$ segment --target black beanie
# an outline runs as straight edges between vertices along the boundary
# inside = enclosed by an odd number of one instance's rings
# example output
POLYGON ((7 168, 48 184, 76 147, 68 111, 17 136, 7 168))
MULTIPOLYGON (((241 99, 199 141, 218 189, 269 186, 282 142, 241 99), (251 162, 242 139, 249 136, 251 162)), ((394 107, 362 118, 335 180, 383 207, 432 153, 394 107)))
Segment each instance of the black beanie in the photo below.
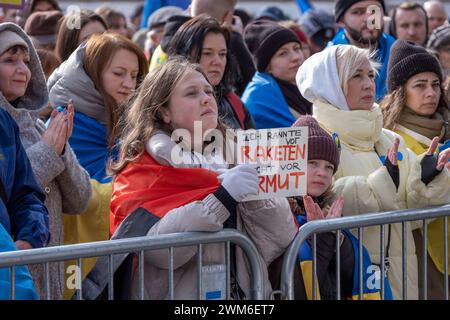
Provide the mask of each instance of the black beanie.
MULTIPOLYGON (((334 15, 335 13, 335 22, 339 22, 341 18, 350 7, 356 3, 357 3, 364 0, 337 0, 335 4, 334 15)), ((384 0, 378 0, 378 1, 381 5, 384 11, 386 13, 386 9, 385 5, 384 0)))
POLYGON ((402 40, 398 40, 391 46, 388 68, 388 91, 390 93, 407 82, 414 75, 424 72, 432 72, 436 74, 442 83, 442 73, 439 61, 424 48, 422 46, 418 45, 411 41, 402 40))
POLYGON ((294 42, 300 43, 300 41, 294 32, 291 30, 281 26, 275 22, 263 20, 258 20, 247 25, 244 32, 244 38, 247 46, 254 58, 257 69, 260 72, 264 72, 266 69, 272 57, 277 51, 279 48, 287 43, 294 42))
POLYGON ((163 51, 167 53, 169 49, 170 43, 171 40, 176 32, 183 24, 191 19, 191 17, 182 15, 174 15, 176 16, 171 16, 167 21, 164 27, 164 31, 162 39, 160 44, 163 51))

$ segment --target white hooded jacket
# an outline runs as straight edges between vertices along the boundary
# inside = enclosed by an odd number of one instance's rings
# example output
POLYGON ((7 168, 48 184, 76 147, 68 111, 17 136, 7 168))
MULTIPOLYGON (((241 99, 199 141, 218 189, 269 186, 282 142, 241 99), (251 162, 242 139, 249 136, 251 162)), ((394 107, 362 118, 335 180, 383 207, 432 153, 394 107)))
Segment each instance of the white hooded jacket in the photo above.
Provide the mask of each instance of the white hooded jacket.
MULTIPOLYGON (((402 138, 394 132, 383 128, 383 119, 381 109, 375 103, 371 110, 358 110, 348 111, 347 103, 342 101, 343 92, 337 74, 336 57, 336 47, 330 47, 304 62, 297 74, 297 84, 302 94, 313 103, 313 114, 324 129, 331 133, 338 133, 341 146, 340 166, 335 175, 334 192, 344 197, 344 215, 352 215, 422 207, 450 203, 450 174, 447 168, 426 186, 421 180, 421 167, 420 162, 423 156, 417 156, 407 148, 402 138), (383 162, 389 148, 393 145, 395 138, 400 138, 399 159, 400 182, 397 190, 383 162), (311 78, 320 77, 320 81, 310 81, 311 78)), ((389 255, 391 259, 391 268, 388 274, 395 298, 401 298, 402 278, 402 235, 401 224, 396 224, 391 226, 391 240, 389 248, 389 255)), ((407 299, 418 299, 418 284, 417 261, 412 233, 415 223, 406 223, 407 233, 407 299)), ((380 263, 380 227, 364 228, 364 243, 375 263, 380 263)))

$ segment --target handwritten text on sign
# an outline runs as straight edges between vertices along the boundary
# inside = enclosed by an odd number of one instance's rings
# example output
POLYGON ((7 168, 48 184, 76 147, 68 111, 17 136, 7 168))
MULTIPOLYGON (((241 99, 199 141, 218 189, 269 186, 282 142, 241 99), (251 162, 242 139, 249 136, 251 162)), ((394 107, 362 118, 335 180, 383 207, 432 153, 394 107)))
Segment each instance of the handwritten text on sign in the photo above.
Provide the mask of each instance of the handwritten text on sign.
POLYGON ((266 129, 256 130, 238 131, 237 152, 238 164, 256 164, 259 175, 259 194, 245 199, 246 201, 260 199, 266 199, 276 197, 286 197, 306 194, 307 147, 308 135, 308 127, 290 127, 288 128, 266 129))

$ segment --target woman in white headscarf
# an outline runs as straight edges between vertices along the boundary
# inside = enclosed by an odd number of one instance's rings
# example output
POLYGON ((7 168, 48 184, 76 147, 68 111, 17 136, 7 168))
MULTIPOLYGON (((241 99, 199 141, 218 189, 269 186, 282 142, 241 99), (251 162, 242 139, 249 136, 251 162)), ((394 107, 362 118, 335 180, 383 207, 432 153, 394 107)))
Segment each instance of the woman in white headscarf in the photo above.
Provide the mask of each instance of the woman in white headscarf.
MULTIPOLYGON (((306 60, 297 73, 296 81, 302 95, 313 104, 313 114, 324 129, 331 133, 337 133, 341 146, 340 166, 335 175, 335 192, 344 197, 344 215, 352 215, 437 205, 450 202, 450 172, 444 167, 450 156, 450 151, 443 151, 437 158, 436 164, 431 167, 422 159, 432 158, 438 142, 431 145, 426 153, 417 156, 407 148, 402 138, 393 132, 383 128, 383 117, 379 106, 374 103, 375 95, 375 78, 377 64, 372 62, 370 51, 347 45, 339 45, 330 47, 306 60)), ((401 225, 397 224, 389 227, 385 251, 389 257, 390 267, 388 274, 395 298, 402 298, 402 234, 401 225)), ((418 299, 418 284, 417 261, 412 233, 415 223, 406 223, 407 233, 407 299, 418 299)), ((380 264, 380 234, 378 226, 364 229, 364 244, 370 252, 372 261, 380 264)))

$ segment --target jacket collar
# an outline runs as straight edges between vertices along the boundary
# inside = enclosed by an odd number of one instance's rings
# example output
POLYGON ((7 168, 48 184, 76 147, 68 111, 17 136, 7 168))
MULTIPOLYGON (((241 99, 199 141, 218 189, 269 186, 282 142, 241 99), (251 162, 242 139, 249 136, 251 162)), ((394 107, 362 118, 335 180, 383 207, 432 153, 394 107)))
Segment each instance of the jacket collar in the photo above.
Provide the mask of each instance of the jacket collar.
POLYGON ((361 151, 373 151, 375 144, 380 138, 383 125, 383 119, 381 110, 376 103, 371 111, 362 110, 344 111, 319 100, 315 100, 313 107, 313 114, 317 119, 323 128, 330 133, 337 133, 341 143, 353 149, 361 151))
POLYGON ((96 120, 106 126, 106 116, 104 100, 91 78, 87 74, 84 68, 84 60, 86 43, 82 43, 71 55, 64 63, 60 65, 50 77, 47 84, 51 103, 56 106, 59 105, 67 105, 69 99, 73 100, 74 107, 75 111, 83 113, 96 120))

